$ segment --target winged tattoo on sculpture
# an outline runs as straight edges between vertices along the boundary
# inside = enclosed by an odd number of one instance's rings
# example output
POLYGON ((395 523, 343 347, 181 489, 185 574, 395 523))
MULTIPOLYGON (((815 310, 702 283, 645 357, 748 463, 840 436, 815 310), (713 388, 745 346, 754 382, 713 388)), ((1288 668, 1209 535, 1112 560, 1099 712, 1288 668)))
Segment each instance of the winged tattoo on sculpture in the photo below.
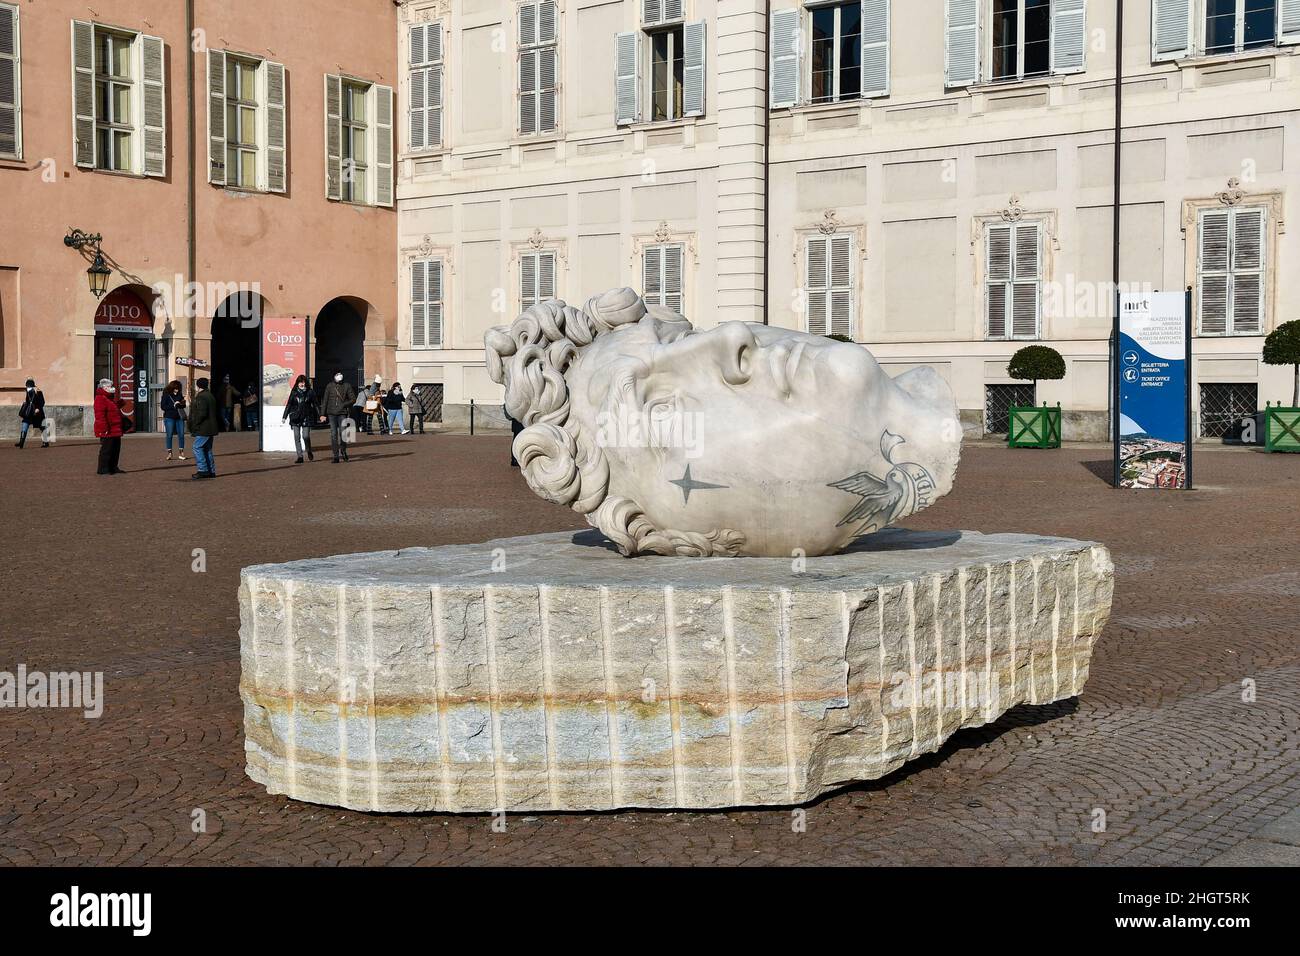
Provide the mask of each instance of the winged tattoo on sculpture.
POLYGON ((860 535, 878 531, 895 521, 928 506, 931 502, 935 483, 929 471, 921 465, 913 462, 894 463, 893 452, 906 440, 885 429, 880 440, 881 452, 887 462, 892 466, 882 479, 865 470, 828 485, 862 498, 838 523, 837 527, 861 521, 862 525, 855 534, 860 535))

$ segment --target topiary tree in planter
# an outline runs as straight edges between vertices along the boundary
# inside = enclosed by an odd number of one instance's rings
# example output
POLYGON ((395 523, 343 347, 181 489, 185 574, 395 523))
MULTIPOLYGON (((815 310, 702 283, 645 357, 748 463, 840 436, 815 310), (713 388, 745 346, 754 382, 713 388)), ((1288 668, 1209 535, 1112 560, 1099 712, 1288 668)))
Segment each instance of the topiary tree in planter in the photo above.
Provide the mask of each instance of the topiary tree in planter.
MULTIPOLYGON (((1008 444, 1012 447, 1056 448, 1061 444, 1061 411, 1059 402, 1055 408, 1009 408, 1008 444)), ((1063 378, 1066 370, 1064 360, 1056 350, 1043 345, 1031 345, 1020 348, 1012 357, 1007 367, 1008 375, 1014 379, 1033 381, 1035 388, 1035 401, 1037 397, 1036 385, 1038 380, 1058 380, 1063 378)))
POLYGON ((1300 320, 1293 320, 1281 324, 1268 335, 1263 346, 1262 358, 1265 363, 1271 365, 1285 365, 1289 364, 1294 366, 1293 407, 1300 407, 1300 320))
POLYGON ((1041 345, 1032 345, 1023 347, 1014 353, 1007 367, 1008 374, 1012 379, 1033 381, 1036 395, 1036 384, 1038 380, 1059 380, 1065 377, 1066 368, 1063 357, 1053 348, 1041 345))

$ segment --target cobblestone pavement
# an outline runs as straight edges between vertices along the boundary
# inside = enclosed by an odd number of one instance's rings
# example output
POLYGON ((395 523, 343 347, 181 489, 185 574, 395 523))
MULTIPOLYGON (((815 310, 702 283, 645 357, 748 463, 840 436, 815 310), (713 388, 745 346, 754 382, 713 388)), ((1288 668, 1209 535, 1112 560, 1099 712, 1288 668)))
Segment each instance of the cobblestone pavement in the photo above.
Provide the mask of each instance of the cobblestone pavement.
POLYGON ((1284 815, 1300 806, 1300 543, 1300 457, 1213 447, 1197 456, 1198 491, 1184 494, 1111 490, 1102 478, 1110 464, 1106 447, 1011 451, 986 445, 966 449, 955 493, 909 522, 914 527, 1038 532, 1098 540, 1111 547, 1117 570, 1113 617, 1095 653, 1090 680, 1079 700, 1014 711, 992 726, 961 733, 942 750, 885 779, 839 791, 806 808, 806 831, 796 832, 789 808, 703 813, 631 812, 510 817, 505 832, 493 832, 490 817, 368 815, 271 798, 243 773, 236 590, 240 566, 351 551, 459 542, 578 527, 577 515, 536 499, 507 464, 506 437, 431 436, 365 440, 349 466, 260 455, 247 435, 217 439, 219 480, 191 482, 192 463, 164 463, 158 437, 128 438, 120 477, 96 477, 92 443, 0 449, 5 607, 0 626, 0 670, 103 670, 107 704, 97 721, 66 710, 0 710, 0 861, 15 864, 483 863, 912 864, 1190 864, 1258 858, 1250 847, 1267 845, 1274 861, 1296 851, 1284 815), (194 548, 206 549, 206 572, 192 571, 194 548), (195 810, 206 816, 206 832, 194 833, 195 810), (1254 702, 1242 700, 1245 680, 1254 681, 1254 702))

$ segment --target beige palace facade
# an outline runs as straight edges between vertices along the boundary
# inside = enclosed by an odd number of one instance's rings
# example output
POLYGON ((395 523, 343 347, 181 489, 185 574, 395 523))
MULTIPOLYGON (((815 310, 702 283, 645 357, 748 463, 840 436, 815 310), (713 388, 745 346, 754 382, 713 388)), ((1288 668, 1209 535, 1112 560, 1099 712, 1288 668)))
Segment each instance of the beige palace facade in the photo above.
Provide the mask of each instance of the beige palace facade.
POLYGON ((0 0, 0 398, 0 431, 16 432, 15 407, 30 376, 42 387, 59 436, 88 434, 95 381, 125 369, 136 376, 139 426, 156 427, 158 392, 169 379, 228 375, 241 388, 257 376, 258 315, 308 316, 312 372, 342 368, 352 377, 395 373, 397 318, 392 162, 397 11, 390 0, 318 0, 306 3, 197 0, 104 0, 91 6, 71 0, 0 0), (94 246, 80 252, 62 243, 70 227, 96 235, 111 275, 103 299, 91 295, 87 274, 94 246))
POLYGON ((848 3, 726 0, 406 0, 398 14, 398 372, 401 378, 442 384, 447 419, 462 418, 474 401, 482 420, 500 415, 501 392, 486 377, 481 335, 540 296, 580 301, 612 285, 632 285, 705 327, 733 318, 842 334, 868 346, 890 372, 932 364, 953 384, 969 435, 999 431, 1007 402, 1061 402, 1067 438, 1105 439, 1112 284, 1113 123, 1117 52, 1123 55, 1122 288, 1194 291, 1194 411, 1203 436, 1218 437, 1242 411, 1290 396, 1290 370, 1260 363, 1263 335, 1300 312, 1300 246, 1288 228, 1300 178, 1300 0, 1128 0, 1122 50, 1116 51, 1116 0, 852 0, 848 3), (1029 392, 1005 375, 1010 354, 1031 341, 1049 344, 1065 356, 1067 375, 1029 392))

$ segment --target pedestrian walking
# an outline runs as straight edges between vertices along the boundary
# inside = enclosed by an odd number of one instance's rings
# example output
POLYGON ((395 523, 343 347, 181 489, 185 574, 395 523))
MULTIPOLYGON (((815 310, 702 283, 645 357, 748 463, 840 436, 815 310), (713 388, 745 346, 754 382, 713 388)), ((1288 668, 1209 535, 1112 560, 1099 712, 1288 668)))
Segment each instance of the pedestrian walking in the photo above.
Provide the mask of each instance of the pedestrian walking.
POLYGON ((45 401, 42 391, 36 387, 35 381, 30 378, 25 381, 25 391, 24 400, 19 408, 20 430, 19 440, 15 443, 18 448, 24 447, 30 429, 34 427, 42 432, 42 448, 49 447, 49 434, 44 409, 45 401))
POLYGON ((425 417, 432 414, 432 387, 418 384, 413 386, 407 400, 410 417, 409 430, 414 433, 424 434, 424 427, 425 417))
POLYGON ((256 383, 250 382, 241 397, 243 421, 242 429, 256 431, 258 426, 259 401, 256 383))
POLYGON ((239 391, 231 384, 230 377, 227 373, 223 377, 219 395, 222 419, 227 431, 235 430, 234 415, 235 407, 240 397, 239 391))
POLYGON ((314 460, 311 442, 311 427, 319 422, 324 422, 326 417, 321 411, 314 392, 311 388, 306 375, 300 374, 295 381, 294 386, 286 403, 282 417, 282 422, 287 420, 291 425, 297 457, 296 463, 303 463, 304 447, 308 461, 314 460))
POLYGON ((110 475, 124 473, 119 464, 122 436, 130 427, 130 421, 121 412, 122 401, 116 394, 116 389, 111 380, 105 377, 99 381, 93 405, 94 417, 94 434, 100 441, 97 475, 110 475))
POLYGON ((379 424, 379 430, 382 435, 387 433, 387 420, 383 405, 382 377, 377 374, 372 383, 366 386, 360 399, 362 403, 361 407, 363 419, 363 431, 367 434, 374 435, 374 422, 377 416, 379 424))
POLYGON ((358 399, 356 391, 350 383, 345 383, 342 372, 336 372, 333 377, 333 381, 327 385, 322 398, 320 409, 329 422, 331 446, 333 463, 349 461, 343 423, 351 410, 355 407, 358 399))
POLYGON ((220 430, 221 420, 217 399, 209 389, 209 379, 200 378, 195 381, 197 391, 191 403, 188 419, 188 426, 193 435, 193 447, 196 471, 192 477, 196 479, 216 478, 213 443, 220 430))
POLYGON ((395 382, 385 395, 383 399, 383 406, 386 414, 388 431, 391 434, 409 434, 403 419, 403 406, 406 400, 399 382, 395 382))
POLYGON ((168 384, 163 392, 160 403, 165 429, 165 441, 168 461, 173 460, 173 438, 177 441, 180 461, 187 460, 184 454, 185 442, 185 410, 187 405, 182 384, 179 380, 173 380, 168 384))

